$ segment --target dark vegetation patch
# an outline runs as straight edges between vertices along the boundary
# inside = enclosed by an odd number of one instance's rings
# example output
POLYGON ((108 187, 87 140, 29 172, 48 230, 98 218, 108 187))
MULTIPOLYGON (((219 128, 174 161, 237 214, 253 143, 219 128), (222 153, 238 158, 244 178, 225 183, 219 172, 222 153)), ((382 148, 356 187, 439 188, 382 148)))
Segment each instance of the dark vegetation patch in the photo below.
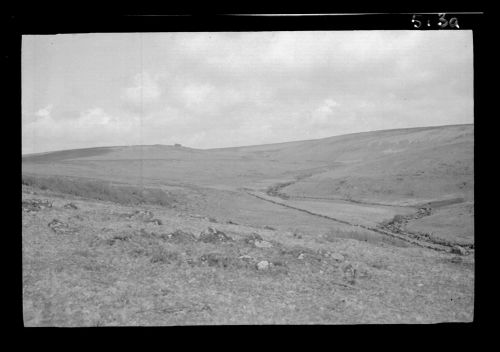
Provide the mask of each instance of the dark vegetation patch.
POLYGON ((112 238, 105 240, 106 244, 110 245, 114 245, 116 242, 120 241, 124 241, 126 242, 130 240, 131 238, 132 237, 128 234, 117 234, 119 235, 114 235, 112 238))
POLYGON ((175 251, 167 250, 161 247, 159 247, 154 249, 150 259, 151 263, 169 264, 173 263, 180 264, 182 260, 182 257, 179 252, 175 251))
POLYGON ((22 175, 22 184, 45 190, 49 190, 75 196, 113 202, 126 205, 152 204, 167 207, 175 207, 178 203, 174 195, 159 189, 142 188, 129 185, 117 185, 101 180, 97 180, 83 179, 59 176, 44 176, 22 175))
POLYGON ((243 260, 242 259, 219 253, 208 253, 200 256, 194 263, 200 265, 205 265, 210 267, 214 267, 227 269, 250 268, 254 266, 247 261, 243 260))

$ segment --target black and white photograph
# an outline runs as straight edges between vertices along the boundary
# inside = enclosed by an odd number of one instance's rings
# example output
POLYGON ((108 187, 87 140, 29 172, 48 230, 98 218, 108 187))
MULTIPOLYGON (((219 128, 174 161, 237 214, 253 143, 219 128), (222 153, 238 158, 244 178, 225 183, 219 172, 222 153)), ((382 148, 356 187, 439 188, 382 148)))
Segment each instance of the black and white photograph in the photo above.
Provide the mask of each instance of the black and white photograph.
POLYGON ((408 17, 408 29, 330 30, 151 31, 23 34, 21 46, 22 222, 22 316, 25 327, 191 326, 224 325, 333 325, 469 323, 474 321, 475 254, 474 229, 474 31, 460 27, 462 20, 436 15, 408 17))

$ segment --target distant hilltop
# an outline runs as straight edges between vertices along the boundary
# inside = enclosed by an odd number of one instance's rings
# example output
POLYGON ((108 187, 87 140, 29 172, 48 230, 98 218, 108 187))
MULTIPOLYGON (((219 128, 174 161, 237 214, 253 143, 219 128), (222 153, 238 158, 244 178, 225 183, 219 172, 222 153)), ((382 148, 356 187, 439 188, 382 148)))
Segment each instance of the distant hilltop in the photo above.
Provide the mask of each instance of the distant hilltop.
MULTIPOLYGON (((284 152, 289 149, 291 158, 298 158, 298 153, 307 158, 321 159, 324 154, 328 154, 332 143, 344 143, 345 148, 367 148, 367 142, 379 143, 386 143, 385 152, 390 152, 389 146, 394 138, 399 140, 395 144, 411 141, 415 142, 436 143, 440 145, 446 140, 457 142, 456 138, 465 138, 466 134, 473 142, 474 124, 454 125, 419 127, 361 132, 316 139, 282 142, 265 144, 203 149, 187 147, 179 143, 167 145, 163 144, 143 145, 108 146, 50 151, 22 155, 23 162, 28 161, 56 161, 78 158, 86 158, 110 153, 153 152, 163 153, 167 151, 185 152, 192 153, 245 151, 250 152, 262 151, 270 149, 275 151, 280 150, 284 152)), ((143 154, 136 154, 143 158, 143 154)), ((399 146, 392 149, 402 148, 399 146)))

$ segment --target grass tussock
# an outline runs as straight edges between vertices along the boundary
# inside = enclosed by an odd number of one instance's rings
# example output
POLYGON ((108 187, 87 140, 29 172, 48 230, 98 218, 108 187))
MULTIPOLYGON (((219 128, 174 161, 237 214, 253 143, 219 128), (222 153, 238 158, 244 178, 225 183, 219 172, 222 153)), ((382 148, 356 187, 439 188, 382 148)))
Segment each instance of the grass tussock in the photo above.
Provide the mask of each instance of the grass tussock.
POLYGON ((177 202, 175 196, 159 189, 149 189, 125 185, 116 185, 109 182, 98 180, 92 180, 55 176, 42 176, 22 175, 22 185, 34 187, 43 190, 49 190, 75 196, 113 202, 126 205, 130 205, 149 204, 169 207, 174 206, 177 202))

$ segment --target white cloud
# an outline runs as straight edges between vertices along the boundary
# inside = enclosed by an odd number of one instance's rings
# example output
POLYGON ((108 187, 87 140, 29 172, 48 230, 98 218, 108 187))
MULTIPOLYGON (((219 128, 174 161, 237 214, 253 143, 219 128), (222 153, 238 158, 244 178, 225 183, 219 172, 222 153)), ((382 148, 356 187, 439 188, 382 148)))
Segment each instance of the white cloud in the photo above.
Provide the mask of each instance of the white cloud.
POLYGON ((118 122, 100 108, 92 108, 82 113, 80 119, 77 120, 77 124, 81 127, 95 127, 99 126, 102 127, 108 125, 112 122, 118 122))
POLYGON ((40 109, 34 114, 38 117, 45 118, 45 117, 49 117, 53 108, 53 104, 50 104, 45 107, 41 109, 40 109))
POLYGON ((182 108, 187 110, 188 112, 206 116, 207 115, 220 114, 232 109, 238 105, 243 103, 247 106, 256 103, 263 102, 266 94, 262 91, 254 90, 235 84, 228 86, 217 86, 202 82, 190 82, 183 87, 178 89, 180 93, 180 99, 182 108))
MULTIPOLYGON (((86 146, 141 143, 140 134, 146 144, 176 142, 201 148, 246 144, 268 143, 294 139, 318 138, 336 134, 395 127, 473 122, 473 98, 472 35, 466 31, 451 32, 373 31, 309 32, 174 33, 142 34, 142 46, 137 35, 125 34, 81 36, 79 41, 47 36, 32 39, 37 45, 37 61, 23 60, 23 143, 36 139, 40 151, 86 146), (140 46, 143 50, 142 72, 137 73, 140 46)), ((35 45, 27 45, 23 53, 33 49, 35 45)))
POLYGON ((194 107, 198 106, 202 104, 206 104, 208 96, 213 92, 214 88, 212 85, 206 84, 188 84, 182 91, 182 96, 185 106, 190 107, 194 107))
POLYGON ((23 153, 30 153, 42 150, 54 150, 78 148, 92 146, 117 145, 140 144, 140 123, 138 118, 118 118, 107 113, 102 108, 96 107, 83 111, 77 119, 55 119, 49 114, 45 114, 38 119, 24 124, 22 131, 22 139, 23 153))
POLYGON ((337 102, 330 98, 325 99, 321 105, 315 109, 311 115, 311 124, 317 124, 322 125, 329 122, 332 118, 335 108, 339 106, 337 102))
POLYGON ((159 85, 157 81, 159 77, 153 77, 147 72, 143 72, 136 74, 133 79, 133 85, 125 89, 125 98, 130 102, 135 105, 147 104, 151 103, 155 101, 159 98, 161 94, 161 90, 159 85))

